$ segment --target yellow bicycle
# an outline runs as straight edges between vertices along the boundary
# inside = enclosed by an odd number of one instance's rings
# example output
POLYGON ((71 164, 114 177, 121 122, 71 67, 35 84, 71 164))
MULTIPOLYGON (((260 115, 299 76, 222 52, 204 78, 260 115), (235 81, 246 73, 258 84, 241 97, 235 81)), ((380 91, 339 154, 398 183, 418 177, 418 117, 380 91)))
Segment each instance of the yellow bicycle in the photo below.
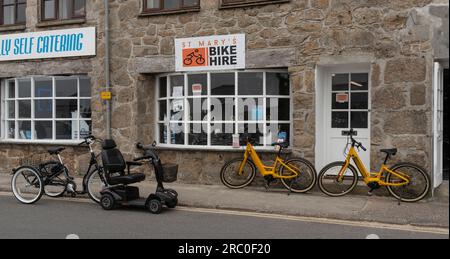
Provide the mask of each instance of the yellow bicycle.
POLYGON ((345 161, 334 162, 329 164, 322 169, 319 175, 319 180, 318 184, 321 191, 328 195, 333 197, 342 196, 352 191, 356 186, 358 182, 358 172, 355 167, 351 164, 351 159, 353 161, 362 176, 364 181, 370 188, 369 195, 375 190, 385 185, 390 194, 399 200, 407 202, 415 202, 424 198, 428 193, 430 189, 430 176, 419 166, 412 163, 399 163, 389 168, 386 165, 389 158, 397 153, 397 149, 382 149, 381 152, 386 153, 386 157, 379 172, 372 173, 367 170, 359 156, 356 150, 360 148, 366 151, 364 146, 352 137, 357 134, 351 129, 347 133, 349 141, 347 143, 352 145, 349 150, 345 161))
POLYGON ((249 139, 245 151, 243 158, 238 158, 231 160, 224 165, 221 170, 220 177, 223 184, 228 187, 234 189, 242 188, 247 186, 255 179, 256 167, 267 182, 266 187, 268 187, 271 182, 277 179, 280 179, 282 183, 289 191, 299 193, 304 193, 312 189, 316 182, 317 176, 315 168, 308 160, 301 158, 290 158, 286 160, 281 157, 282 150, 290 145, 286 142, 272 144, 278 148, 278 153, 274 162, 273 165, 269 166, 264 165, 249 139))

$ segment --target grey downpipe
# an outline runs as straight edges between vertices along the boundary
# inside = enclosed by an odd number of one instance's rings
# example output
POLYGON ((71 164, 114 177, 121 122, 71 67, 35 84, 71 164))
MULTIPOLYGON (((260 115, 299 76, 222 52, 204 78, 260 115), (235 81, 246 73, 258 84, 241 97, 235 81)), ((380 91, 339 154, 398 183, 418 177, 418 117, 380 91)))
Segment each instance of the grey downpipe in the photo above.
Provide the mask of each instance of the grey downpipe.
MULTIPOLYGON (((105 18, 104 29, 105 33, 104 37, 105 47, 105 84, 106 91, 111 91, 110 72, 110 47, 109 28, 110 30, 109 21, 109 0, 104 0, 105 18)), ((112 135, 111 130, 111 120, 112 116, 111 107, 111 100, 106 100, 106 135, 107 139, 111 139, 112 135)))

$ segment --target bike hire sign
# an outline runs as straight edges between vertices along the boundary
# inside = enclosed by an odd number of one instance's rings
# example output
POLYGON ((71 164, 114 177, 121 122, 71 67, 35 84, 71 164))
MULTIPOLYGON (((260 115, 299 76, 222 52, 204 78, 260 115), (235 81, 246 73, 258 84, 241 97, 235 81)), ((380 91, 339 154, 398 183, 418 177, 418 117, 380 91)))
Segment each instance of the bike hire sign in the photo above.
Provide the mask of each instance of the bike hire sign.
POLYGON ((245 34, 238 34, 236 35, 228 35, 179 39, 175 39, 175 53, 176 71, 199 71, 216 70, 239 69, 245 69, 245 34))
POLYGON ((96 55, 96 34, 95 27, 86 27, 88 28, 83 28, 59 30, 18 34, 0 35, 0 61, 26 60, 31 59, 40 59, 82 56, 92 56, 96 55))

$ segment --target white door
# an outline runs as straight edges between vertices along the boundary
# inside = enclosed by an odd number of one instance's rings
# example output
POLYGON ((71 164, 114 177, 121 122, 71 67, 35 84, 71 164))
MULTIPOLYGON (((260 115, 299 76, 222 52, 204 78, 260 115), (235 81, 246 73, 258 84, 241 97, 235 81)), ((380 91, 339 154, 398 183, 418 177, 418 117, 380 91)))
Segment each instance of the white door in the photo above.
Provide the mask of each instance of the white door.
POLYGON ((443 180, 443 98, 444 94, 443 83, 443 68, 441 64, 435 61, 434 66, 433 86, 434 92, 433 97, 434 95, 433 120, 433 144, 434 148, 433 155, 434 159, 433 163, 434 185, 435 188, 441 184, 443 180))
POLYGON ((343 71, 334 71, 328 73, 328 77, 325 81, 324 101, 326 106, 324 110, 325 136, 323 158, 322 162, 325 165, 331 162, 344 160, 348 150, 345 150, 347 142, 347 137, 344 133, 352 127, 357 133, 356 140, 362 142, 367 151, 360 150, 359 154, 367 169, 370 170, 370 109, 369 72, 359 71, 355 72, 352 70, 351 72, 343 71))

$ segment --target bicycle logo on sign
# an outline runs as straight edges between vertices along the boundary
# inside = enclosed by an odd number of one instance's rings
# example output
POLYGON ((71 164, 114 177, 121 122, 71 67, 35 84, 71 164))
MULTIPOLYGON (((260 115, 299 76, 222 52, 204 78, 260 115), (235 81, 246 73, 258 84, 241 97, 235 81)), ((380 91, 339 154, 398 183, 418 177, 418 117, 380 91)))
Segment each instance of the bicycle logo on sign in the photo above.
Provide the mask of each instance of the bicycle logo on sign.
POLYGON ((194 60, 196 64, 197 65, 201 65, 205 64, 206 61, 202 54, 199 53, 199 49, 195 49, 194 51, 187 55, 183 62, 184 64, 184 65, 188 66, 193 65, 194 60))

